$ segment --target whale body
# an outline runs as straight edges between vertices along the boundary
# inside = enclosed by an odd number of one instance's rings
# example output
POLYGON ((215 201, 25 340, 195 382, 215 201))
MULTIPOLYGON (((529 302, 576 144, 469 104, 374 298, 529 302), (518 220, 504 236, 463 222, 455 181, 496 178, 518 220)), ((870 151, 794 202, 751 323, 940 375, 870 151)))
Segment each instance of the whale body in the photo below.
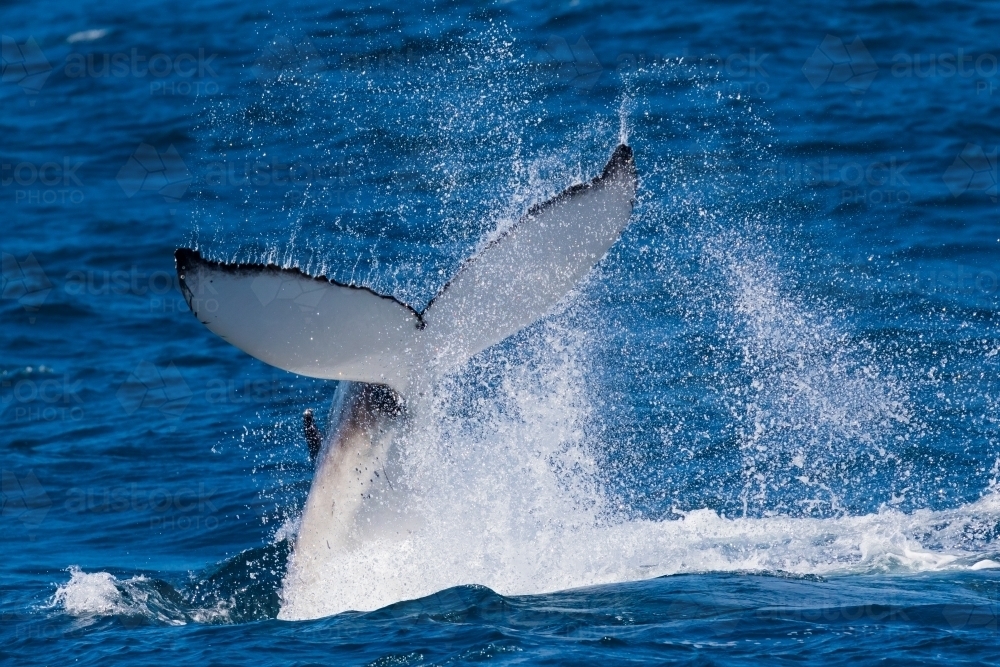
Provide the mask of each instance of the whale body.
MULTIPOLYGON (((310 604, 310 598, 324 595, 324 564, 335 554, 348 553, 363 541, 398 539, 421 527, 416 519, 394 510, 406 487, 401 482, 400 447, 393 446, 421 411, 426 388, 434 379, 544 317, 602 259, 630 221, 638 181, 631 148, 623 144, 617 147, 600 175, 531 208, 525 216, 467 260, 421 312, 388 295, 275 265, 219 263, 203 257, 197 250, 179 248, 174 255, 181 289, 192 312, 207 328, 240 349, 273 366, 307 376, 341 381, 329 411, 327 432, 316 456, 316 468, 282 587, 282 617, 298 618, 323 605, 310 604)), ((313 451, 312 420, 308 414, 307 438, 313 451)))

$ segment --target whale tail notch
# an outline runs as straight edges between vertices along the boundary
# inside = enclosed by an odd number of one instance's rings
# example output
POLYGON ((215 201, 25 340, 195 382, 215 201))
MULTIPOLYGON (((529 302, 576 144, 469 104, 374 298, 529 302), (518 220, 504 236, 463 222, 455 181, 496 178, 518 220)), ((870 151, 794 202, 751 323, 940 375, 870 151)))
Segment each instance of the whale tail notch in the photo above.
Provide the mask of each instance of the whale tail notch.
POLYGON ((182 248, 174 252, 180 287, 192 312, 207 328, 240 349, 270 365, 305 376, 387 385, 404 397, 414 373, 432 364, 441 370, 455 366, 549 314, 557 302, 574 287, 606 253, 629 222, 638 185, 631 148, 619 144, 600 175, 586 183, 573 186, 547 201, 534 206, 514 225, 465 262, 422 312, 393 297, 324 277, 312 277, 297 269, 258 264, 227 264, 206 259, 196 250, 182 248))

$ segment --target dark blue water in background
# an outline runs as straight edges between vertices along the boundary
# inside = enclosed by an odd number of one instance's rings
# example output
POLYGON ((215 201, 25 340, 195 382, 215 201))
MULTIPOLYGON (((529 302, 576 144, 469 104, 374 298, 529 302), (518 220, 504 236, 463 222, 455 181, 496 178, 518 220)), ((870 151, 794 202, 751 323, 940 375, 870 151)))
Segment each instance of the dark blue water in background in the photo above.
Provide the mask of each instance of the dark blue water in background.
MULTIPOLYGON (((0 7, 3 65, 0 143, 3 260, 0 411, 3 482, 0 654, 12 663, 294 662, 392 665, 491 661, 532 663, 663 662, 720 663, 997 662, 1000 601, 1000 443, 996 408, 1000 392, 1000 208, 997 204, 1000 86, 997 3, 689 3, 437 4, 416 8, 289 2, 282 5, 40 2, 0 7), (336 387, 271 369, 210 334, 187 310, 173 273, 173 249, 190 244, 219 259, 273 261, 369 286, 422 307, 482 238, 544 198, 598 172, 623 134, 634 148, 641 186, 633 224, 563 311, 501 346, 505 358, 535 363, 526 350, 557 326, 586 338, 582 384, 592 408, 584 426, 610 525, 627 525, 633 537, 695 525, 657 552, 645 581, 611 558, 605 585, 582 588, 579 572, 558 573, 570 591, 505 596, 470 582, 380 610, 305 621, 277 621, 291 523, 304 502, 312 472, 298 421, 304 407, 324 408, 336 387)), ((474 423, 477 402, 494 400, 509 368, 488 355, 471 363, 454 411, 474 423)))

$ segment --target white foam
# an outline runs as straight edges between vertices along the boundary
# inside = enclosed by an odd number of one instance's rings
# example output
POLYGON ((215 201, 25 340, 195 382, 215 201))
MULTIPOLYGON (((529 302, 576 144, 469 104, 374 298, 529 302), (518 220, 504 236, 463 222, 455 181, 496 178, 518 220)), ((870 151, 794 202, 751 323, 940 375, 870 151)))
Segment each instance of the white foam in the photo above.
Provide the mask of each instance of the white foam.
POLYGON ((141 604, 146 601, 147 594, 140 585, 148 579, 139 575, 126 580, 120 580, 108 572, 86 573, 76 566, 71 566, 68 570, 71 576, 69 581, 58 587, 51 602, 52 606, 61 608, 67 613, 74 616, 82 616, 136 615, 144 613, 145 607, 141 604), (129 591, 131 600, 126 600, 122 590, 129 591))
POLYGON ((113 614, 123 608, 121 596, 115 584, 116 578, 107 572, 85 573, 74 565, 68 569, 71 575, 70 581, 58 588, 53 599, 53 605, 61 607, 71 615, 113 614))
POLYGON ((991 559, 984 559, 973 564, 970 568, 972 570, 976 570, 991 569, 1000 568, 1000 563, 991 559))
POLYGON ((106 36, 111 31, 108 29, 90 29, 71 34, 66 41, 71 44, 96 41, 106 36))
POLYGON ((367 610, 400 600, 417 598, 455 585, 480 583, 504 595, 533 594, 682 573, 764 571, 823 576, 875 572, 923 572, 1000 567, 998 563, 961 548, 944 549, 927 545, 946 534, 960 532, 979 516, 988 515, 993 522, 1000 520, 1000 503, 995 494, 951 512, 920 511, 909 515, 893 510, 869 515, 831 519, 787 518, 725 519, 709 509, 691 512, 679 521, 627 521, 612 525, 574 525, 571 518, 562 527, 549 523, 536 533, 524 530, 511 534, 503 523, 517 523, 514 515, 498 524, 463 525, 458 517, 450 527, 442 519, 432 532, 396 542, 378 540, 327 565, 327 581, 335 584, 303 599, 287 600, 280 617, 288 619, 312 618, 350 609, 367 610))
POLYGON ((298 531, 301 521, 301 516, 293 516, 285 519, 275 531, 272 539, 272 543, 277 543, 283 540, 293 540, 298 531))
POLYGON ((140 575, 125 579, 119 579, 110 573, 102 571, 87 573, 75 565, 68 568, 71 580, 59 586, 49 603, 50 608, 58 609, 72 616, 88 621, 107 616, 144 617, 164 624, 181 625, 185 622, 182 613, 166 608, 148 579, 140 575))
POLYGON ((407 517, 413 530, 392 540, 381 533, 347 553, 333 553, 323 567, 323 586, 286 592, 279 618, 310 619, 349 610, 372 610, 405 599, 416 599, 456 585, 479 584, 505 595, 540 593, 682 573, 750 571, 782 571, 797 574, 827 575, 866 572, 919 572, 986 567, 981 543, 967 537, 1000 520, 1000 496, 990 492, 976 502, 948 511, 922 510, 908 514, 889 508, 864 516, 730 518, 706 508, 686 513, 679 519, 658 521, 621 519, 598 487, 593 446, 584 435, 593 410, 585 384, 586 338, 553 324, 533 342, 529 360, 498 357, 492 362, 506 368, 495 396, 475 398, 473 407, 458 415, 448 406, 475 391, 475 379, 454 379, 435 389, 435 408, 403 439, 409 495, 399 512, 407 517))

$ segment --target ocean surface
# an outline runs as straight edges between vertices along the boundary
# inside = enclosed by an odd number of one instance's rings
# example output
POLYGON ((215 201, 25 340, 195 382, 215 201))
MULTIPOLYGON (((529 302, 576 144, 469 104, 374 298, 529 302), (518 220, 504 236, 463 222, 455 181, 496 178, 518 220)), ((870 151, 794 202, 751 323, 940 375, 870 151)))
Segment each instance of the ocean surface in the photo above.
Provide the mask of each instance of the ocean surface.
POLYGON ((0 544, 0 659, 6 664, 761 664, 1000 664, 1000 173, 1000 2, 597 2, 284 3, 12 0, 0 4, 3 70, 0 85, 0 455, 3 505, 0 544), (271 262, 376 290, 422 308, 468 256, 539 202, 596 174, 623 140, 633 147, 641 184, 632 223, 601 263, 554 313, 434 384, 434 418, 409 441, 407 464, 426 529, 390 558, 359 552, 357 585, 311 605, 283 597, 282 581, 313 470, 300 426, 304 408, 324 416, 337 384, 277 371, 226 344, 193 318, 177 286, 172 252, 186 245, 218 260, 271 262))

